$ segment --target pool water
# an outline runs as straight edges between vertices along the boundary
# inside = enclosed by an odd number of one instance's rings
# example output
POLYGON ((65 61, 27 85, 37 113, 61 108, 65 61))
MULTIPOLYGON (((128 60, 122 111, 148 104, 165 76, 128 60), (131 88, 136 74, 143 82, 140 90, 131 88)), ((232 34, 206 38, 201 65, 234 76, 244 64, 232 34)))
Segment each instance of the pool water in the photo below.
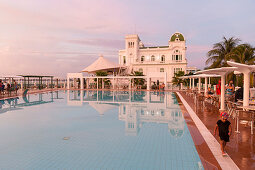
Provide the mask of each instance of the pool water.
POLYGON ((113 91, 58 91, 46 93, 31 95, 23 97, 0 101, 0 169, 119 169, 203 169, 203 167, 179 106, 174 93, 113 91))

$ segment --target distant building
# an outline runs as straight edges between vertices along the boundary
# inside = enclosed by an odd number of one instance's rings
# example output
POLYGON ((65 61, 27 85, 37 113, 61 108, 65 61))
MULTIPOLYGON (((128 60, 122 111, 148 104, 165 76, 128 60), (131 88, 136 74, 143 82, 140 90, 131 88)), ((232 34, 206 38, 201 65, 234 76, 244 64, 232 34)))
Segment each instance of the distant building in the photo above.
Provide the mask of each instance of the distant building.
POLYGON ((188 74, 193 73, 193 74, 197 71, 198 71, 197 67, 186 67, 185 75, 186 74, 188 74))
POLYGON ((186 41, 184 37, 181 33, 177 32, 171 36, 169 42, 168 40, 168 45, 164 46, 149 47, 145 47, 138 35, 127 35, 125 38, 125 49, 119 51, 119 65, 128 66, 129 72, 136 71, 143 72, 144 75, 159 73, 166 72, 167 82, 171 82, 173 76, 174 78, 174 73, 179 72, 177 71, 182 71, 186 72, 187 65, 186 54, 186 41))

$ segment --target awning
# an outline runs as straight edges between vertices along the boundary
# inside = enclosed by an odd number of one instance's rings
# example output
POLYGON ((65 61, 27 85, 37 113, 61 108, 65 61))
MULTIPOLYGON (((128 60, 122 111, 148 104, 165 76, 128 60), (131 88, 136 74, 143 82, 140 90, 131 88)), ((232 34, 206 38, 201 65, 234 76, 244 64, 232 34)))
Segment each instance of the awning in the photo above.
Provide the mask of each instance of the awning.
POLYGON ((117 69, 121 67, 119 64, 112 62, 107 59, 106 59, 101 55, 96 61, 81 71, 83 72, 87 72, 89 73, 98 71, 103 70, 110 70, 117 69))

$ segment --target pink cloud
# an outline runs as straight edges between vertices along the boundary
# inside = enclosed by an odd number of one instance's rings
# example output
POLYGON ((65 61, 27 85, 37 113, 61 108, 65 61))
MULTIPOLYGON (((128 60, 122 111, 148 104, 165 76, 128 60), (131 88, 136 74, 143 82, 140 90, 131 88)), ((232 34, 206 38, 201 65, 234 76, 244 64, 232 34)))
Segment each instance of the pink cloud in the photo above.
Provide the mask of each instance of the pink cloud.
POLYGON ((192 53, 197 52, 202 53, 206 52, 206 53, 213 47, 206 45, 187 45, 187 52, 192 53))
POLYGON ((120 40, 108 39, 86 39, 82 40, 69 40, 66 42, 77 44, 93 46, 107 47, 109 48, 120 49, 124 48, 124 42, 125 44, 124 40, 120 40))

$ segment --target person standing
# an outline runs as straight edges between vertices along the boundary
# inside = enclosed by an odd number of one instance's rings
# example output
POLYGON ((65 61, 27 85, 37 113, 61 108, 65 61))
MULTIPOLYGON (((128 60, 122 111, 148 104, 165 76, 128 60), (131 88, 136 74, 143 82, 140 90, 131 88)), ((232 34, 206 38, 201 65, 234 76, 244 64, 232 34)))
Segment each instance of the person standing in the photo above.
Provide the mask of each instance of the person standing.
POLYGON ((221 95, 221 80, 219 80, 217 85, 216 86, 216 93, 217 95, 221 95))
POLYGON ((228 101, 233 101, 234 99, 234 91, 235 87, 234 86, 233 81, 230 81, 226 88, 226 96, 228 101))
POLYGON ((219 80, 217 85, 216 86, 216 94, 218 98, 219 102, 219 106, 221 102, 220 96, 221 94, 221 80, 219 80))

